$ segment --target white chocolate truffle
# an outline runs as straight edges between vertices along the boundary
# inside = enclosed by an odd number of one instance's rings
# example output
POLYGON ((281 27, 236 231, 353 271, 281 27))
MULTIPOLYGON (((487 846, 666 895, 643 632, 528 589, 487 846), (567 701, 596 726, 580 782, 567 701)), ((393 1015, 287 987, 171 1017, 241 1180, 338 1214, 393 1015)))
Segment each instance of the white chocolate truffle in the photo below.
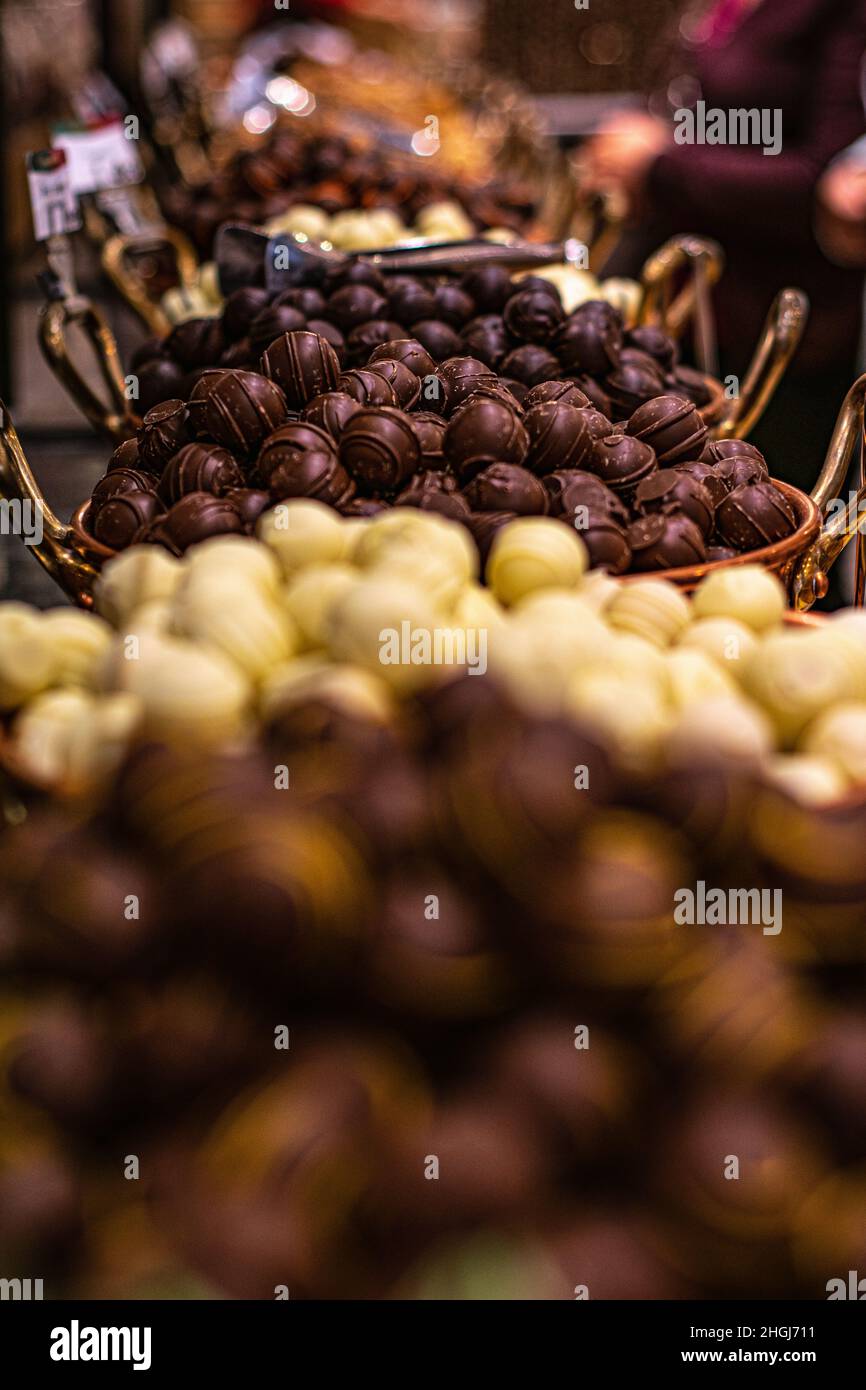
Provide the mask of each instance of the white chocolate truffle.
POLYGON ((768 784, 786 793, 801 804, 812 806, 830 805, 844 795, 848 787, 847 779, 839 767, 829 759, 813 755, 796 753, 775 756, 768 761, 764 769, 764 776, 768 784))
POLYGON ((82 794, 97 787, 114 772, 124 756, 141 720, 141 706, 136 697, 125 692, 97 698, 80 689, 50 691, 36 697, 17 715, 12 732, 13 753, 19 769, 35 783, 69 794, 82 794))
POLYGON ((649 641, 629 633, 609 629, 609 640, 605 650, 603 665, 608 672, 626 681, 651 686, 667 701, 670 697, 670 677, 664 651, 649 641))
POLYGON ((375 673, 350 664, 336 666, 323 661, 302 659, 275 669, 265 681, 260 694, 260 708, 263 719, 267 721, 310 700, 321 700, 342 709, 347 713, 384 726, 390 724, 396 714, 391 688, 375 673))
POLYGON ((441 235, 443 240, 461 240, 473 236, 475 229, 474 225, 460 204, 453 200, 442 200, 428 204, 420 210, 416 218, 416 226, 420 234, 424 236, 441 235))
POLYGON ((758 640, 753 630, 736 618, 730 617, 706 617, 692 622, 682 633, 679 640, 679 647, 702 651, 713 659, 724 669, 736 677, 755 648, 758 640))
POLYGON ((504 610, 487 588, 471 581, 462 588, 454 604, 452 615, 454 622, 461 626, 471 628, 486 628, 489 632, 502 630, 506 624, 506 618, 504 610))
POLYGON ((666 652, 667 671, 672 702, 678 709, 697 701, 716 698, 736 698, 738 692, 735 683, 715 661, 700 650, 693 650, 680 646, 666 652))
POLYGON ((627 771, 640 774, 650 771, 657 765, 661 743, 670 724, 670 714, 664 698, 653 686, 627 680, 597 668, 580 674, 572 680, 567 692, 567 709, 578 723, 596 732, 611 749, 618 763, 627 771))
POLYGON ((615 578, 603 569, 592 569, 585 574, 578 587, 578 595, 580 599, 597 613, 603 615, 618 593, 621 587, 615 578))
POLYGON ((93 688, 98 684, 99 673, 113 641, 113 634, 109 624, 95 614, 69 607, 49 610, 43 614, 42 623, 56 658, 55 684, 75 684, 93 688))
POLYGON ((307 237, 310 241, 319 242, 328 239, 331 220, 328 214, 322 209, 314 205, 297 203, 266 223, 265 229, 271 237, 285 231, 307 237))
POLYGON ((177 639, 149 636, 142 638, 137 658, 123 660, 117 672, 119 685, 140 698, 143 709, 143 726, 148 735, 198 747, 216 746, 234 742, 246 732, 252 693, 250 683, 238 667, 220 652, 177 639))
POLYGON ((691 609, 687 599, 676 586, 665 580, 648 578, 620 585, 619 592, 605 611, 605 619, 614 628, 631 633, 661 647, 668 646, 677 639, 690 620, 691 609))
POLYGON ((331 654, 336 660, 349 662, 373 671, 397 690, 417 689, 432 683, 443 675, 434 640, 440 616, 426 594, 406 577, 390 573, 384 575, 374 572, 360 578, 334 605, 330 620, 329 645, 331 654))
POLYGON ((23 604, 13 602, 0 604, 0 710, 12 710, 34 695, 45 689, 54 681, 58 666, 57 653, 41 613, 23 604))
POLYGON ((291 577, 308 565, 343 560, 348 540, 340 516, 327 505, 311 499, 294 499, 287 502, 280 503, 261 517, 257 526, 257 536, 274 551, 286 577, 291 577))
POLYGON ((396 508, 374 518, 353 549, 353 562, 370 571, 407 576, 436 603, 444 608, 452 607, 465 585, 477 576, 478 566, 477 550, 463 524, 414 508, 396 508))
POLYGON ((857 700, 865 697, 863 659, 864 651, 856 641, 829 626, 825 629, 791 630, 771 634, 760 643, 744 664, 741 682, 752 698, 757 701, 772 719, 783 742, 791 746, 805 727, 823 711, 840 701, 857 700))
POLYGON ((160 547, 153 545, 132 546, 105 564, 94 586, 94 597, 97 610, 113 627, 118 627, 127 615, 153 599, 170 599, 181 581, 184 571, 183 563, 160 547))
POLYGON ((819 715, 807 729, 801 741, 802 751, 832 762, 850 782, 857 785, 866 784, 866 702, 842 702, 819 715))
POLYGON ((269 597, 251 581, 235 577, 230 573, 205 570, 191 573, 174 597, 172 609, 172 630, 176 635, 191 638, 216 648, 238 665, 252 681, 258 682, 275 666, 287 660, 298 647, 297 633, 288 614, 280 605, 277 597, 269 597))
POLYGON ((486 565, 486 579, 495 596, 508 607, 534 591, 549 588, 575 588, 588 568, 588 553, 583 542, 576 533, 555 519, 531 516, 517 519, 501 529, 495 537, 486 565))
POLYGON ((184 557, 186 569, 194 574, 203 571, 229 573, 234 576, 241 576, 254 582, 267 594, 277 595, 283 578, 279 562, 273 550, 258 540, 249 537, 234 535, 213 537, 191 548, 184 557))
POLYGON ((503 680, 519 703, 532 712, 543 714, 560 711, 566 703, 566 693, 575 675, 602 660, 611 640, 608 630, 596 616, 584 609, 582 614, 567 611, 567 602, 558 597, 561 616, 553 616, 549 610, 545 616, 535 613, 531 604, 508 624, 504 632, 496 634, 489 648, 491 670, 503 680))
POLYGON ((325 647, 328 641, 328 628, 332 606, 359 578, 358 571, 345 564, 335 563, 330 565, 313 565, 298 573, 282 593, 282 603, 298 634, 299 650, 310 650, 325 647))
POLYGON ((666 756, 672 761, 697 759, 742 762, 748 764, 761 764, 775 748, 775 742, 772 724, 761 711, 741 697, 734 698, 722 696, 690 703, 681 709, 670 729, 665 742, 666 756))
POLYGON ((762 566, 749 564, 720 569, 708 574, 697 587, 692 600, 694 613, 697 618, 716 617, 736 618, 755 631, 761 632, 781 622, 786 606, 786 595, 784 587, 776 576, 762 566))

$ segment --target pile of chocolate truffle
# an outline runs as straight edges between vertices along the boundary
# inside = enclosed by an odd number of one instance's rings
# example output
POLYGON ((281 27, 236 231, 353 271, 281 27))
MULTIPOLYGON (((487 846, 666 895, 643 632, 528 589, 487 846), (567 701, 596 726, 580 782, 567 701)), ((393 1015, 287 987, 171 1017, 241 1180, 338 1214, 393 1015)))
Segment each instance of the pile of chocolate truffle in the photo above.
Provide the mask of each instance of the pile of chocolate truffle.
POLYGON ((278 218, 293 205, 306 204, 332 214, 353 209, 390 209, 411 221, 429 204, 446 199, 459 201, 477 228, 502 227, 524 229, 534 211, 533 199, 526 189, 494 179, 480 185, 446 172, 437 173, 420 159, 408 157, 332 133, 304 134, 281 126, 254 148, 240 150, 204 184, 192 187, 170 186, 161 193, 167 219, 186 232, 203 255, 209 255, 216 230, 225 220, 258 223, 278 218))
POLYGON ((228 299, 221 319, 186 319, 137 366, 143 403, 169 395, 147 410, 137 438, 120 445, 93 493, 87 527, 98 542, 116 550, 138 542, 160 542, 176 554, 211 535, 251 533, 263 511, 289 498, 312 497, 348 515, 371 515, 393 504, 435 511, 465 523, 485 560, 494 534, 518 516, 550 514, 580 532, 594 565, 616 574, 694 566, 765 547, 795 531, 798 517, 785 494, 769 478, 766 462, 756 448, 736 439, 713 444, 669 337, 652 327, 625 329, 619 312, 605 301, 588 301, 566 316, 555 287, 538 276, 515 285, 501 269, 488 267, 432 289, 408 277, 386 282, 365 264, 355 263, 319 287, 289 289, 269 303, 263 290, 241 289, 228 299))
POLYGON ((263 752, 207 759, 189 750, 141 747, 122 768, 101 808, 86 819, 39 807, 0 837, 4 965, 16 991, 3 1002, 0 1095, 8 1139, 0 1152, 0 1243, 6 1267, 45 1278, 45 1297, 605 1298, 826 1297, 827 1281, 864 1266, 866 1221, 862 932, 866 903, 862 856, 837 852, 863 842, 864 806, 806 812, 781 791, 757 798, 750 768, 697 748, 686 763, 641 785, 618 775, 598 741, 570 722, 523 713, 493 681, 464 676, 424 692, 396 719, 372 717, 348 678, 275 714, 263 752), (700 881, 784 890, 784 930, 769 937, 757 926, 673 925, 675 893, 700 881))

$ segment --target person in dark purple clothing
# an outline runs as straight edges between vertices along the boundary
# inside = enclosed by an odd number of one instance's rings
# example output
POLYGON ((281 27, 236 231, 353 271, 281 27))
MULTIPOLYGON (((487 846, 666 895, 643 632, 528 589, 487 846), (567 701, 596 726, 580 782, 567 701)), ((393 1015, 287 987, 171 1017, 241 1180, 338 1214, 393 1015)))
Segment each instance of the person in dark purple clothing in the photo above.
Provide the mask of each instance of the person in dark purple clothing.
POLYGON ((687 35, 676 55, 679 72, 667 88, 669 119, 643 112, 620 113, 590 141, 584 152, 589 183, 618 193, 629 208, 631 225, 606 273, 634 273, 647 252, 674 232, 692 232, 716 237, 726 252, 726 269, 714 296, 723 372, 742 376, 775 292, 787 284, 805 289, 811 301, 810 320, 801 349, 754 439, 772 455, 778 475, 805 487, 812 484, 843 397, 856 374, 862 312, 863 270, 831 263, 815 236, 816 186, 832 160, 866 130, 860 83, 861 66, 866 46, 866 0, 718 0, 687 15, 680 32, 687 35))

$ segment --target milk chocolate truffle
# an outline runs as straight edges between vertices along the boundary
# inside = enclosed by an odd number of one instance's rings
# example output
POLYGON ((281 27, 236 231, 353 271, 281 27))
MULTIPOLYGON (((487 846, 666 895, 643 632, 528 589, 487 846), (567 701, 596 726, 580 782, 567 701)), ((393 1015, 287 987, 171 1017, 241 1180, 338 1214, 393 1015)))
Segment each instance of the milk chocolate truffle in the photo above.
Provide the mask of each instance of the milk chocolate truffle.
POLYGON ((590 399, 573 380, 549 380, 532 387, 528 392, 523 403, 524 409, 528 411, 535 406, 551 401, 561 402, 579 408, 590 407, 590 399))
POLYGON ((191 492, 221 495, 230 489, 242 487, 244 483, 243 475, 234 457, 225 449, 208 444, 195 443, 184 446, 167 464, 159 483, 158 492, 161 499, 168 505, 175 503, 183 496, 191 492))
POLYGON ((92 535, 102 544, 114 549, 121 549, 132 544, 161 511, 163 507, 154 491, 134 491, 109 497, 98 509, 91 523, 92 535))
POLYGON ((608 417, 595 408, 589 407, 582 410, 583 418, 592 437, 596 441, 621 432, 608 417))
POLYGON ((439 284, 434 292, 435 310, 431 317, 438 319, 457 329, 461 329, 477 313, 475 301, 460 285, 448 284, 439 284))
POLYGON ((525 344, 511 351, 499 366, 503 377, 512 377, 529 388, 548 380, 561 377, 562 373, 559 361, 547 348, 537 344, 525 344))
POLYGON ((564 312, 560 301, 545 290, 534 288, 522 288, 508 300, 503 311, 503 319, 508 330, 515 339, 538 343, 546 343, 556 331, 564 318, 564 312))
POLYGON ((290 409, 299 409, 315 396, 336 388, 340 373, 337 355, 328 342, 314 333, 306 331, 284 335, 269 346, 262 356, 262 372, 281 387, 290 409))
POLYGON ((469 505, 456 490, 456 480, 451 476, 440 471, 427 470, 416 474, 395 500, 395 506, 410 506, 433 511, 457 519, 464 519, 469 513, 469 505))
POLYGON ((714 467, 715 476, 725 487, 728 492, 746 483, 762 481, 768 479, 768 472, 764 463, 757 459, 748 455, 730 455, 721 459, 714 467))
POLYGON ((654 367, 635 362, 622 361, 617 369, 605 377, 605 386, 611 405, 612 418, 617 421, 627 420, 641 404, 659 395, 663 389, 663 380, 654 367))
POLYGON ((623 342, 621 322, 615 312, 612 316, 593 307, 597 300, 580 306, 561 324, 550 343, 562 365, 572 372, 604 377, 617 367, 623 342))
POLYGON ((627 538, 632 551, 632 568, 637 571, 650 571, 693 566, 704 562, 706 557, 705 539, 696 525, 681 512, 655 513, 640 519, 628 527, 627 538))
POLYGON ((629 330, 626 335, 626 342, 629 346, 637 348, 651 356, 665 372, 671 372, 676 363, 678 352, 677 343, 659 327, 652 325, 642 325, 629 330))
POLYGON ((733 439, 724 439, 720 440, 711 440, 706 443, 700 456, 700 461, 715 465, 723 459, 733 456, 754 458, 763 465, 766 473, 768 472, 764 456, 759 449, 748 441, 733 439))
POLYGON ((465 524, 470 531, 478 549, 482 565, 486 563, 493 542, 501 529, 517 518, 517 513, 508 511, 471 514, 465 519, 465 524))
POLYGON ((285 397, 281 389, 272 381, 258 373, 236 370, 224 372, 207 393, 204 404, 204 418, 208 435, 217 442, 241 454, 249 455, 257 450, 263 439, 274 432, 287 417, 288 411, 285 397))
POLYGON ((514 287, 508 272, 501 266, 489 265, 475 268, 466 272, 459 282, 461 286, 471 297, 482 314, 499 313, 513 293, 514 287))
POLYGON ((437 319, 419 320, 412 325, 413 335, 427 353, 437 362, 442 362, 459 354, 461 350, 461 340, 456 331, 449 325, 437 319))
POLYGON ((387 296, 388 311, 394 319, 411 327, 414 322, 437 317, 434 295, 418 278, 410 276, 394 276, 389 279, 386 292, 387 296))
POLYGON ((638 485, 634 500, 636 510, 642 513, 661 512, 678 509, 687 515, 698 527, 705 539, 709 537, 713 527, 715 509, 712 497, 707 488, 690 473, 672 469, 658 470, 638 485))
POLYGON ((139 445, 137 437, 124 441, 115 448, 109 460, 106 471, 111 472, 118 468, 129 469, 137 469, 139 465, 139 445))
POLYGON ((301 497, 309 497, 339 509, 351 501, 355 494, 355 486, 334 452, 330 450, 309 450, 296 453, 276 467, 269 477, 269 488, 272 499, 279 500, 301 497))
POLYGON ((225 301, 222 314, 222 322, 225 339, 233 342, 248 335, 252 321, 269 305, 269 295, 267 290, 261 287, 247 286, 234 291, 225 301))
POLYGON ((343 465, 363 491, 378 494, 394 492, 417 470, 421 459, 420 447, 409 418, 398 410, 388 407, 365 407, 355 414, 344 429, 340 442, 340 458, 343 465))
POLYGON ((288 305, 268 305, 258 313, 251 323, 247 334, 254 359, 258 361, 266 349, 283 334, 305 330, 307 319, 298 309, 288 305))
POLYGON ((368 321, 352 330, 346 340, 346 358, 352 365, 367 366, 370 354, 386 342, 393 341, 402 330, 402 325, 391 320, 378 319, 368 321))
POLYGON ((237 511, 247 531, 252 533, 259 518, 265 510, 272 505, 272 499, 268 492, 250 488, 236 488, 226 491, 225 498, 237 511))
POLYGON ((151 408, 144 417, 139 436, 139 452, 141 465, 157 474, 161 472, 165 464, 183 445, 191 440, 189 418, 186 404, 180 400, 169 400, 151 408))
POLYGON ((447 427, 444 418, 431 412, 415 412, 412 417, 412 425, 419 443, 422 468, 430 470, 442 470, 447 466, 444 452, 444 437, 447 427))
POLYGON ((305 421, 291 422, 277 430, 264 441, 256 462, 256 470, 267 485, 272 473, 284 463, 290 463, 296 455, 306 452, 317 452, 336 453, 336 447, 333 439, 325 430, 305 421))
POLYGON ((444 434, 443 447, 445 457, 462 482, 466 482, 490 463, 498 461, 520 464, 525 460, 529 447, 529 437, 524 426, 507 404, 494 399, 478 397, 469 401, 453 415, 444 434))
POLYGON ((736 487, 720 504, 716 513, 716 525, 719 536, 725 544, 740 550, 756 550, 775 543, 795 531, 797 523, 794 511, 784 494, 768 481, 757 481, 736 487))
POLYGON ((327 315, 346 335, 356 327, 371 320, 385 318, 388 310, 388 304, 386 298, 370 285, 360 284, 351 284, 338 289, 332 294, 327 306, 327 315))
POLYGON ((210 366, 218 360, 224 345, 222 326, 219 320, 214 318, 191 318, 176 324, 165 341, 165 350, 174 361, 187 371, 200 366, 210 366))
POLYGON ((467 354, 486 363, 493 369, 497 368, 508 352, 511 344, 504 321, 500 315, 484 315, 471 320, 465 327, 462 334, 462 345, 467 354))
POLYGON ((133 374, 137 377, 138 395, 134 402, 140 414, 144 414, 155 405, 169 398, 184 397, 185 374, 182 368, 168 357, 160 357, 145 363, 133 374))
POLYGON ((523 419, 524 411, 520 402, 510 389, 505 386, 502 381, 498 380, 493 384, 483 383, 474 387, 466 399, 465 404, 478 399, 491 399, 496 400, 510 408, 519 419, 523 419))
POLYGON ((415 405, 421 394, 421 381, 407 365, 397 359, 378 358, 375 363, 370 362, 367 369, 383 377, 391 385, 399 408, 408 411, 415 405))
POLYGON ((347 393, 339 391, 332 391, 313 398, 304 408, 301 414, 301 419, 322 429, 334 439, 338 440, 345 425, 360 407, 360 403, 347 393))
POLYGON ((594 442, 581 409, 559 400, 551 400, 537 405, 528 410, 524 418, 524 424, 530 440, 527 467, 540 476, 556 470, 576 469, 584 466, 593 455, 594 442))
POLYGON ((176 502, 151 532, 152 538, 165 545, 176 554, 182 554, 191 546, 219 534, 244 534, 244 525, 235 507, 225 498, 219 498, 208 492, 191 492, 176 502))
POLYGON ((370 369, 354 369, 340 375, 336 388, 362 405, 381 406, 397 406, 396 394, 390 382, 383 376, 370 369))
POLYGON ((373 351, 367 365, 372 368, 378 360, 397 360, 404 364, 420 378, 434 374, 437 365, 427 350, 414 338, 401 338, 382 344, 373 351))
POLYGON ((346 342, 344 336, 335 324, 331 323, 327 320, 310 318, 307 323, 307 331, 313 333, 322 338, 331 346, 338 358, 338 362, 342 365, 346 357, 346 342))
POLYGON ((149 491, 153 489, 155 481, 152 475, 143 470, 128 468, 116 468, 107 473, 95 484, 92 493, 91 518, 95 515, 101 505, 112 497, 132 492, 149 491))
POLYGON ((615 433, 596 441, 586 466, 596 474, 619 495, 629 501, 633 496, 637 485, 657 469, 656 455, 650 445, 625 434, 615 433))
POLYGON ((627 423, 626 433, 653 447, 661 466, 671 466, 679 461, 685 461, 697 458, 707 438, 707 428, 693 402, 676 395, 661 395, 638 407, 627 423))
POLYGON ((215 367, 202 370, 190 391, 187 402, 188 417, 191 433, 196 437, 201 437, 207 435, 207 429, 205 419, 205 404, 210 391, 226 369, 222 367, 215 367))
POLYGON ((539 479, 527 469, 515 464, 503 463, 494 463, 480 472, 464 490, 464 496, 471 512, 488 512, 511 511, 521 515, 534 515, 545 514, 548 509, 547 493, 539 479))
POLYGON ((273 301, 276 306, 288 305, 297 309, 309 320, 320 318, 326 311, 326 300, 323 294, 317 288, 310 286, 299 286, 282 291, 273 301))
POLYGON ((476 358, 455 356, 447 360, 440 365, 437 375, 443 387, 445 414, 451 414, 480 386, 498 386, 496 374, 483 362, 476 358))
POLYGON ((675 464, 676 471, 689 474, 704 486, 712 498, 715 507, 719 504, 729 490, 724 480, 719 477, 714 466, 710 463, 698 461, 675 464))

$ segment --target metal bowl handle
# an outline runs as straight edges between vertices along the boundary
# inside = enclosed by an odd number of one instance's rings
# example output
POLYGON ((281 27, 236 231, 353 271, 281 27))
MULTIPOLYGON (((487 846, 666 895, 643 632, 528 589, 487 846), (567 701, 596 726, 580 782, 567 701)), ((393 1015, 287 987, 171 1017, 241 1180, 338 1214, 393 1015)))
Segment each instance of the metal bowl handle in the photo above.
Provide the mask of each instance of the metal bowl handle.
POLYGON ((647 259, 641 273, 643 295, 638 317, 640 324, 657 323, 674 337, 679 338, 698 307, 701 288, 709 290, 719 279, 724 267, 724 254, 719 244, 710 239, 692 235, 671 238, 647 259), (672 293, 673 276, 688 266, 693 270, 689 282, 674 299, 672 293))
POLYGON ((41 350, 52 371, 93 427, 117 442, 133 437, 139 422, 126 396, 124 380, 115 338, 103 315, 89 299, 75 295, 49 301, 41 316, 39 334, 41 350), (87 382, 69 351, 67 336, 68 327, 73 324, 80 327, 88 341, 106 389, 107 400, 101 399, 87 382))
MULTIPOLYGON (((835 498, 843 503, 829 520, 825 520, 819 537, 796 561, 790 580, 792 607, 802 612, 826 594, 828 586, 828 571, 849 542, 858 534, 862 507, 866 502, 866 484, 861 477, 860 489, 846 500, 841 497, 855 452, 862 444, 864 425, 864 403, 866 399, 866 373, 850 387, 842 404, 822 469, 811 495, 823 514, 829 502, 835 498)), ((862 604, 863 596, 858 585, 857 602, 862 604)))
POLYGON ((173 253, 180 289, 191 289, 197 282, 199 270, 198 258, 192 244, 179 229, 165 225, 156 230, 127 234, 118 233, 108 238, 103 247, 101 258, 103 268, 124 299, 155 336, 162 337, 167 335, 172 326, 161 307, 151 299, 143 278, 128 261, 127 252, 150 250, 162 243, 166 244, 173 253))
POLYGON ((745 438, 762 417, 801 341, 809 316, 809 299, 803 291, 795 288, 785 288, 778 293, 770 309, 760 338, 738 395, 731 399, 730 408, 714 432, 717 438, 745 438))
POLYGON ((61 522, 47 502, 29 466, 10 414, 4 403, 0 400, 0 494, 6 501, 30 506, 42 516, 42 539, 30 547, 39 561, 54 580, 79 603, 90 607, 92 586, 98 572, 77 546, 71 527, 61 522))

